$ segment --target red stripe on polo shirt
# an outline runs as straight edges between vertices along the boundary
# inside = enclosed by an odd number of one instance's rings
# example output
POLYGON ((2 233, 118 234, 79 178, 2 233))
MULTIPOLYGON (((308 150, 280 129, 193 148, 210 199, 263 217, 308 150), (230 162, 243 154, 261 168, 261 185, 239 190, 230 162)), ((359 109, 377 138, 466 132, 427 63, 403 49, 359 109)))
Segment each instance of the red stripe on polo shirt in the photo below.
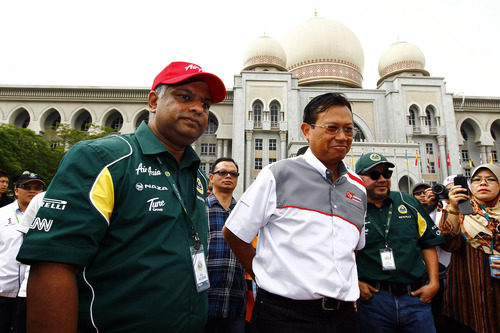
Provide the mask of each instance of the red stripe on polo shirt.
POLYGON ((302 207, 294 206, 278 206, 276 207, 277 209, 294 208, 302 210, 312 211, 325 215, 333 217, 337 217, 355 226, 358 230, 360 233, 360 230, 357 225, 349 220, 348 220, 341 216, 333 214, 329 214, 324 212, 312 209, 302 207))

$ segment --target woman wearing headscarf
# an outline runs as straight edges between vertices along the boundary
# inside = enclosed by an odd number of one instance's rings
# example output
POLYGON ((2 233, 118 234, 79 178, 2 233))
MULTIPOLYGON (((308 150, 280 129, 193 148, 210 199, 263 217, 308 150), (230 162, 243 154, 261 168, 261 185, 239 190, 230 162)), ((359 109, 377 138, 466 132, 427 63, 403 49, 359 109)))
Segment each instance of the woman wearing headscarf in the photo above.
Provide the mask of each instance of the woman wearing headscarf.
MULTIPOLYGON (((471 199, 465 189, 460 186, 454 186, 450 189, 449 196, 450 202, 441 218, 440 228, 446 238, 446 244, 441 246, 452 253, 444 299, 444 314, 477 332, 483 333, 500 333, 500 274, 495 277, 490 276, 490 268, 489 257, 493 254, 500 255, 500 183, 500 167, 490 164, 483 164, 474 169, 470 181, 471 199), (458 202, 470 199, 473 210, 473 214, 463 215, 459 211, 458 202)), ((500 268, 500 261, 495 261, 493 268, 500 268)))

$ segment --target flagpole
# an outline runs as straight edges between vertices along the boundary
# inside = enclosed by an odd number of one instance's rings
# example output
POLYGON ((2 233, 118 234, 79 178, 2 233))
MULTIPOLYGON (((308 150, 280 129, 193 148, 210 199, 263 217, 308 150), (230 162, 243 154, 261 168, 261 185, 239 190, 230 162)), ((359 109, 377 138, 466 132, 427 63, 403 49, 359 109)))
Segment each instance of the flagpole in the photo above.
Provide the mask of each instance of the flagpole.
POLYGON ((408 161, 407 152, 405 149, 405 161, 407 172, 408 191, 409 195, 411 190, 410 187, 410 178, 409 165, 408 161))

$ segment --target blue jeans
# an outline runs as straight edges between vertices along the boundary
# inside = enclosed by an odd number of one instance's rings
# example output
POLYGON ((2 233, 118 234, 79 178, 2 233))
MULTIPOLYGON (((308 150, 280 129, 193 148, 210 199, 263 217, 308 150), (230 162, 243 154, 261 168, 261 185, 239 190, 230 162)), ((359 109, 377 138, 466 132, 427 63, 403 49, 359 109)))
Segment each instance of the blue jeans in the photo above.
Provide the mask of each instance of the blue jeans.
POLYGON ((394 332, 423 333, 436 333, 432 313, 432 307, 430 303, 426 303, 421 301, 416 297, 406 294, 399 296, 393 296, 384 290, 380 290, 378 294, 373 293, 371 298, 366 301, 358 300, 358 319, 361 332, 383 333, 394 332))

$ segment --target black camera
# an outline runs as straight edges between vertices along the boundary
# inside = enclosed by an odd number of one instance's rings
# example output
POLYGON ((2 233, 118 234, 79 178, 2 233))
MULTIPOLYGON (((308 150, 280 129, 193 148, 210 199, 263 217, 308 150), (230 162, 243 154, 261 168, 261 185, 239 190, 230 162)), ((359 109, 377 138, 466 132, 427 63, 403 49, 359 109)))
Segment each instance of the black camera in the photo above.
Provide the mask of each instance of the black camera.
POLYGON ((432 187, 432 191, 436 196, 439 200, 448 200, 449 197, 448 196, 449 191, 444 185, 440 184, 434 184, 432 187))

